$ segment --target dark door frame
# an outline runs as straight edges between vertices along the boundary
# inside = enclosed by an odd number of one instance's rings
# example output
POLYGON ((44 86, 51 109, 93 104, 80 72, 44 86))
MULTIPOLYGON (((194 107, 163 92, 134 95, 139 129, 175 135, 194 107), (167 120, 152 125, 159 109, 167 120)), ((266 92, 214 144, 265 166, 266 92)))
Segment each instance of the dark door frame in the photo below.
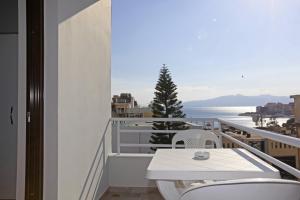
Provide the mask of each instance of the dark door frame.
POLYGON ((26 56, 27 60, 26 89, 26 157, 25 192, 25 200, 43 200, 43 171, 44 149, 44 75, 44 4, 43 0, 26 0, 27 45, 26 50, 27 54, 26 56))

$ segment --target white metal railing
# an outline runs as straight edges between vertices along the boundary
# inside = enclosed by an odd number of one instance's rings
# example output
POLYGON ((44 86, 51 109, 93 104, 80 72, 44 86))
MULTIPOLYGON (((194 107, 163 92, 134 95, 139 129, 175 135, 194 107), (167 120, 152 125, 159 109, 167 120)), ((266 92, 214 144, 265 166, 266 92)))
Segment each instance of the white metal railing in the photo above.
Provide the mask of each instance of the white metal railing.
POLYGON ((219 119, 219 122, 228 126, 230 126, 240 130, 245 131, 249 133, 252 133, 259 136, 283 143, 296 147, 300 148, 300 139, 298 138, 293 137, 281 134, 276 133, 269 131, 258 129, 253 128, 244 126, 230 122, 219 119))
MULTIPOLYGON (((170 148, 173 146, 170 144, 155 144, 145 143, 141 144, 141 143, 137 144, 131 143, 121 143, 121 134, 124 133, 147 133, 149 134, 154 133, 161 134, 172 133, 176 133, 181 130, 157 130, 147 129, 139 130, 135 129, 135 127, 131 129, 122 129, 122 127, 125 127, 129 125, 133 125, 133 122, 150 122, 148 123, 157 122, 184 122, 188 124, 193 124, 201 126, 203 128, 209 129, 209 127, 213 126, 214 123, 218 122, 218 119, 214 118, 112 118, 111 120, 116 127, 116 139, 117 153, 120 154, 121 152, 121 147, 135 147, 146 148, 155 147, 157 148, 162 147, 166 148, 170 148), (195 124, 197 123, 201 122, 200 123, 202 124, 195 124), (197 122, 195 123, 190 123, 192 122, 197 122)), ((175 145, 178 147, 183 147, 183 145, 175 145)))
POLYGON ((244 148, 255 154, 260 157, 269 162, 284 170, 298 178, 300 178, 300 172, 298 169, 294 168, 271 156, 261 151, 234 138, 233 137, 221 132, 219 132, 219 134, 235 143, 244 148))
POLYGON ((154 144, 146 143, 142 144, 132 143, 121 143, 121 134, 124 133, 130 134, 131 133, 145 133, 149 134, 154 133, 175 133, 181 130, 161 130, 141 129, 137 130, 133 128, 126 129, 122 129, 122 127, 127 127, 125 126, 134 122, 142 122, 146 123, 161 122, 185 122, 190 125, 197 126, 203 128, 212 130, 219 135, 228 139, 251 152, 284 170, 298 178, 300 178, 300 170, 296 169, 263 152, 244 143, 221 131, 221 125, 223 124, 230 127, 233 127, 239 130, 244 131, 250 134, 254 134, 262 137, 290 145, 295 147, 300 148, 300 139, 293 137, 280 134, 264 130, 257 129, 244 126, 238 124, 215 118, 112 118, 111 121, 116 125, 117 153, 120 154, 121 152, 121 147, 139 147, 146 148, 155 147, 157 148, 162 147, 166 148, 170 148, 173 146, 170 144, 154 144))

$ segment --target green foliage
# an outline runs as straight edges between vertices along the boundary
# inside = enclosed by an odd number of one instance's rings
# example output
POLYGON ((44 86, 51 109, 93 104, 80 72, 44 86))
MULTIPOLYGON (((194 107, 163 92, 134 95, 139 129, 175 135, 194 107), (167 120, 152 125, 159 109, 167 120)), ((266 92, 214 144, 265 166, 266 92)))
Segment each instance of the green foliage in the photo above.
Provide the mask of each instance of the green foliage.
POLYGON ((264 128, 264 122, 265 124, 266 120, 264 120, 264 118, 262 114, 263 113, 259 113, 253 116, 252 117, 252 121, 255 122, 255 125, 262 128, 263 126, 264 128))
POLYGON ((271 117, 269 121, 266 125, 268 128, 273 128, 280 127, 276 118, 275 117, 271 117))
POLYGON ((297 126, 295 120, 295 118, 291 118, 287 120, 287 122, 282 124, 282 127, 285 127, 286 129, 291 131, 291 134, 297 134, 297 126))
MULTIPOLYGON (((160 76, 155 88, 155 97, 151 103, 151 107, 153 114, 153 118, 170 118, 168 117, 177 118, 184 118, 185 114, 182 111, 183 105, 182 107, 182 102, 177 99, 177 87, 172 80, 171 75, 166 65, 163 65, 160 71, 160 76)), ((153 130, 182 130, 187 129, 185 123, 181 122, 165 122, 157 121, 153 123, 153 130)), ((152 133, 151 140, 150 138, 150 143, 155 144, 171 144, 172 139, 175 133, 166 134, 158 133, 152 133)), ((156 150, 156 147, 151 149, 156 150)))

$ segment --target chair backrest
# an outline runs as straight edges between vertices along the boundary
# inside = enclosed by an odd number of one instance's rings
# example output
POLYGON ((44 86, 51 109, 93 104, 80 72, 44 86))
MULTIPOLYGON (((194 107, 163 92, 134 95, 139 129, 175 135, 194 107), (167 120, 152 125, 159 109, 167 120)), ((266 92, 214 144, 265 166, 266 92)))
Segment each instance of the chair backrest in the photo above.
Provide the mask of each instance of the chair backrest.
POLYGON ((217 200, 242 200, 240 199, 247 200, 300 200, 300 183, 296 181, 285 180, 281 179, 239 179, 241 180, 223 181, 215 182, 215 183, 192 187, 188 189, 181 194, 180 200, 198 200, 202 199, 217 200))
POLYGON ((217 148, 222 148, 222 146, 220 143, 220 141, 216 134, 213 133, 213 132, 206 130, 192 129, 187 130, 181 131, 175 134, 172 140, 172 148, 176 148, 176 143, 183 140, 185 148, 190 148, 188 149, 195 148, 214 148, 214 144, 216 147, 217 148), (211 145, 207 145, 207 141, 209 141, 213 144, 211 145))

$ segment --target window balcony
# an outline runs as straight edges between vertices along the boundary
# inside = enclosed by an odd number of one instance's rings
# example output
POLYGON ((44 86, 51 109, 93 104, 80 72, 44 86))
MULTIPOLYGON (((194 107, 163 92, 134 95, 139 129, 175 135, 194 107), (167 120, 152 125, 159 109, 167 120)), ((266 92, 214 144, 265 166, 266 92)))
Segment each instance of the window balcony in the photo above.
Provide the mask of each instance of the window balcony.
MULTIPOLYGON (((170 144, 153 144, 149 143, 151 133, 177 133, 181 130, 152 130, 152 123, 155 121, 168 122, 184 122, 188 125, 190 129, 202 129, 211 131, 218 135, 220 141, 224 148, 240 148, 244 149, 263 160, 267 163, 280 170, 281 178, 298 180, 300 179, 299 162, 299 157, 300 139, 295 137, 258 129, 252 128, 215 118, 130 118, 112 118, 110 121, 112 133, 112 152, 109 156, 109 173, 108 177, 110 187, 102 199, 163 199, 156 187, 155 181, 146 178, 147 170, 155 152, 150 147, 167 149, 173 146, 170 144), (295 156, 294 164, 292 164, 284 159, 280 159, 272 156, 272 152, 278 150, 294 152, 295 156)), ((177 148, 183 148, 183 144, 177 144, 177 148)))

